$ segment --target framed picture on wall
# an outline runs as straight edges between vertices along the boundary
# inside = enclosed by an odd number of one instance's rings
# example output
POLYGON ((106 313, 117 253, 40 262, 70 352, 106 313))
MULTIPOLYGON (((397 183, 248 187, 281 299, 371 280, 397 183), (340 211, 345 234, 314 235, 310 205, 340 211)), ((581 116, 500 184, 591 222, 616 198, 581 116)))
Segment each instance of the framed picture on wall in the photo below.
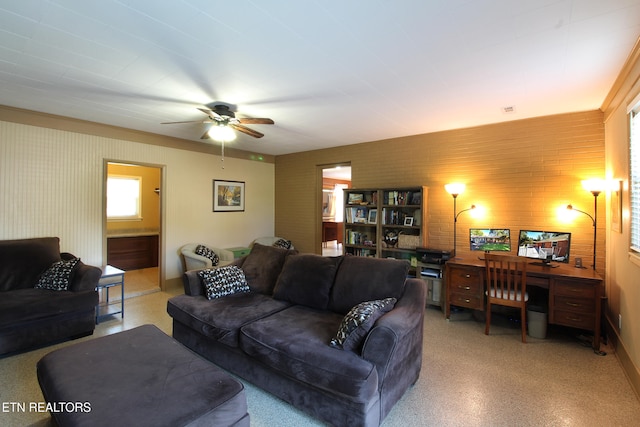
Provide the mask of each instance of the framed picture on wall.
POLYGON ((213 180, 213 212, 228 212, 245 211, 245 182, 235 181, 231 181, 213 180))

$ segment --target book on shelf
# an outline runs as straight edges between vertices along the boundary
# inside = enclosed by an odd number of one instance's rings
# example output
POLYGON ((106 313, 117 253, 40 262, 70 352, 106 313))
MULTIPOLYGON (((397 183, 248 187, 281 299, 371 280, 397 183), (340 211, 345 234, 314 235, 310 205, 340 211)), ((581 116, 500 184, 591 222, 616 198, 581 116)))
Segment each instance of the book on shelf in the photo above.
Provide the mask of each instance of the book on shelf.
POLYGON ((407 217, 407 213, 400 210, 394 209, 389 209, 385 208, 383 211, 383 225, 405 225, 405 218, 407 217))
POLYGON ((375 246, 375 234, 373 240, 369 234, 354 230, 350 229, 346 229, 346 244, 356 245, 375 246))
POLYGON ((375 250, 374 248, 370 249, 364 248, 353 248, 349 253, 356 256, 367 257, 374 257, 375 255, 375 250))
POLYGON ((413 205, 420 205, 422 202, 422 193, 418 191, 402 191, 395 190, 391 191, 385 191, 384 204, 389 205, 396 205, 400 206, 413 205))

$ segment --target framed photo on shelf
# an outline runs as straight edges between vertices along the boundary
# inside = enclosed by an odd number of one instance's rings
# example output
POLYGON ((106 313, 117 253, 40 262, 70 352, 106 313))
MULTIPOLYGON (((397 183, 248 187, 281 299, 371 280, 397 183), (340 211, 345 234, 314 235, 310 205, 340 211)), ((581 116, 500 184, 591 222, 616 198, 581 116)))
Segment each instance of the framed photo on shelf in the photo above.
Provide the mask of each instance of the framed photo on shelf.
POLYGON ((404 226, 413 226, 414 221, 414 217, 405 217, 404 222, 404 226))
POLYGON ((352 217, 353 215, 353 223, 366 223, 367 221, 367 209, 363 207, 364 208, 352 208, 353 212, 352 217))
POLYGON ((363 202, 364 200, 364 195, 361 193, 349 193, 348 195, 347 204, 359 204, 363 202))
POLYGON ((368 213, 368 215, 367 222, 370 224, 377 224, 377 209, 370 209, 368 213))
POLYGON ((245 210, 245 182, 237 181, 231 181, 213 180, 213 212, 236 212, 245 210))

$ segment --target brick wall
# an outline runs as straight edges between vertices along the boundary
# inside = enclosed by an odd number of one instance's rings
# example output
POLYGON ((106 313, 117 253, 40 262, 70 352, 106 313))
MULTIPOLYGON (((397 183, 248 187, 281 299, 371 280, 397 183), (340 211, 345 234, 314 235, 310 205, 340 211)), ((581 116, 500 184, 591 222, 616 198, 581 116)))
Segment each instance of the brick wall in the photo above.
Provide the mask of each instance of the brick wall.
MULTIPOLYGON (((557 213, 566 213, 565 206, 569 203, 593 215, 594 197, 582 188, 580 180, 597 177, 604 178, 604 129, 602 112, 598 110, 551 116, 413 136, 285 155, 276 157, 276 225, 276 234, 292 239, 297 249, 307 252, 319 252, 321 247, 320 232, 321 169, 323 165, 348 162, 352 165, 352 188, 424 185, 429 187, 427 233, 430 247, 451 248, 453 244, 453 200, 443 187, 448 182, 464 182, 467 190, 457 198, 458 212, 474 203, 483 209, 484 217, 473 217, 481 210, 460 214, 457 227, 458 254, 468 253, 468 228, 473 227, 510 228, 514 239, 519 229, 549 229, 572 232, 571 257, 581 256, 585 265, 592 265, 593 225, 586 215, 578 215, 572 220, 562 219, 557 213)), ((605 193, 598 198, 598 270, 604 272, 605 232, 605 193)), ((516 254, 517 240, 512 245, 512 252, 516 254)))

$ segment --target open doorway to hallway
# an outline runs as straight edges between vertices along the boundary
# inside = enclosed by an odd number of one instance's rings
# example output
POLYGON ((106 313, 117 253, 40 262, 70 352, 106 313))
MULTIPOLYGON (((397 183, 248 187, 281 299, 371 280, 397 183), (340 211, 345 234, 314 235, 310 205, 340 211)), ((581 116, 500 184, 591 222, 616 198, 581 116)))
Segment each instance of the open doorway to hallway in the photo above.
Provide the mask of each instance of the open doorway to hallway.
POLYGON ((322 256, 333 256, 342 255, 343 249, 344 219, 343 216, 344 211, 343 207, 343 190, 351 187, 351 168, 350 164, 338 164, 324 167, 322 171, 322 256))
MULTIPOLYGON (((161 198, 162 166, 148 165, 123 162, 107 161, 106 166, 106 203, 104 209, 106 221, 105 233, 106 263, 125 271, 124 299, 161 290, 160 270, 162 217, 161 198)), ((114 292, 109 299, 118 299, 114 292)))

